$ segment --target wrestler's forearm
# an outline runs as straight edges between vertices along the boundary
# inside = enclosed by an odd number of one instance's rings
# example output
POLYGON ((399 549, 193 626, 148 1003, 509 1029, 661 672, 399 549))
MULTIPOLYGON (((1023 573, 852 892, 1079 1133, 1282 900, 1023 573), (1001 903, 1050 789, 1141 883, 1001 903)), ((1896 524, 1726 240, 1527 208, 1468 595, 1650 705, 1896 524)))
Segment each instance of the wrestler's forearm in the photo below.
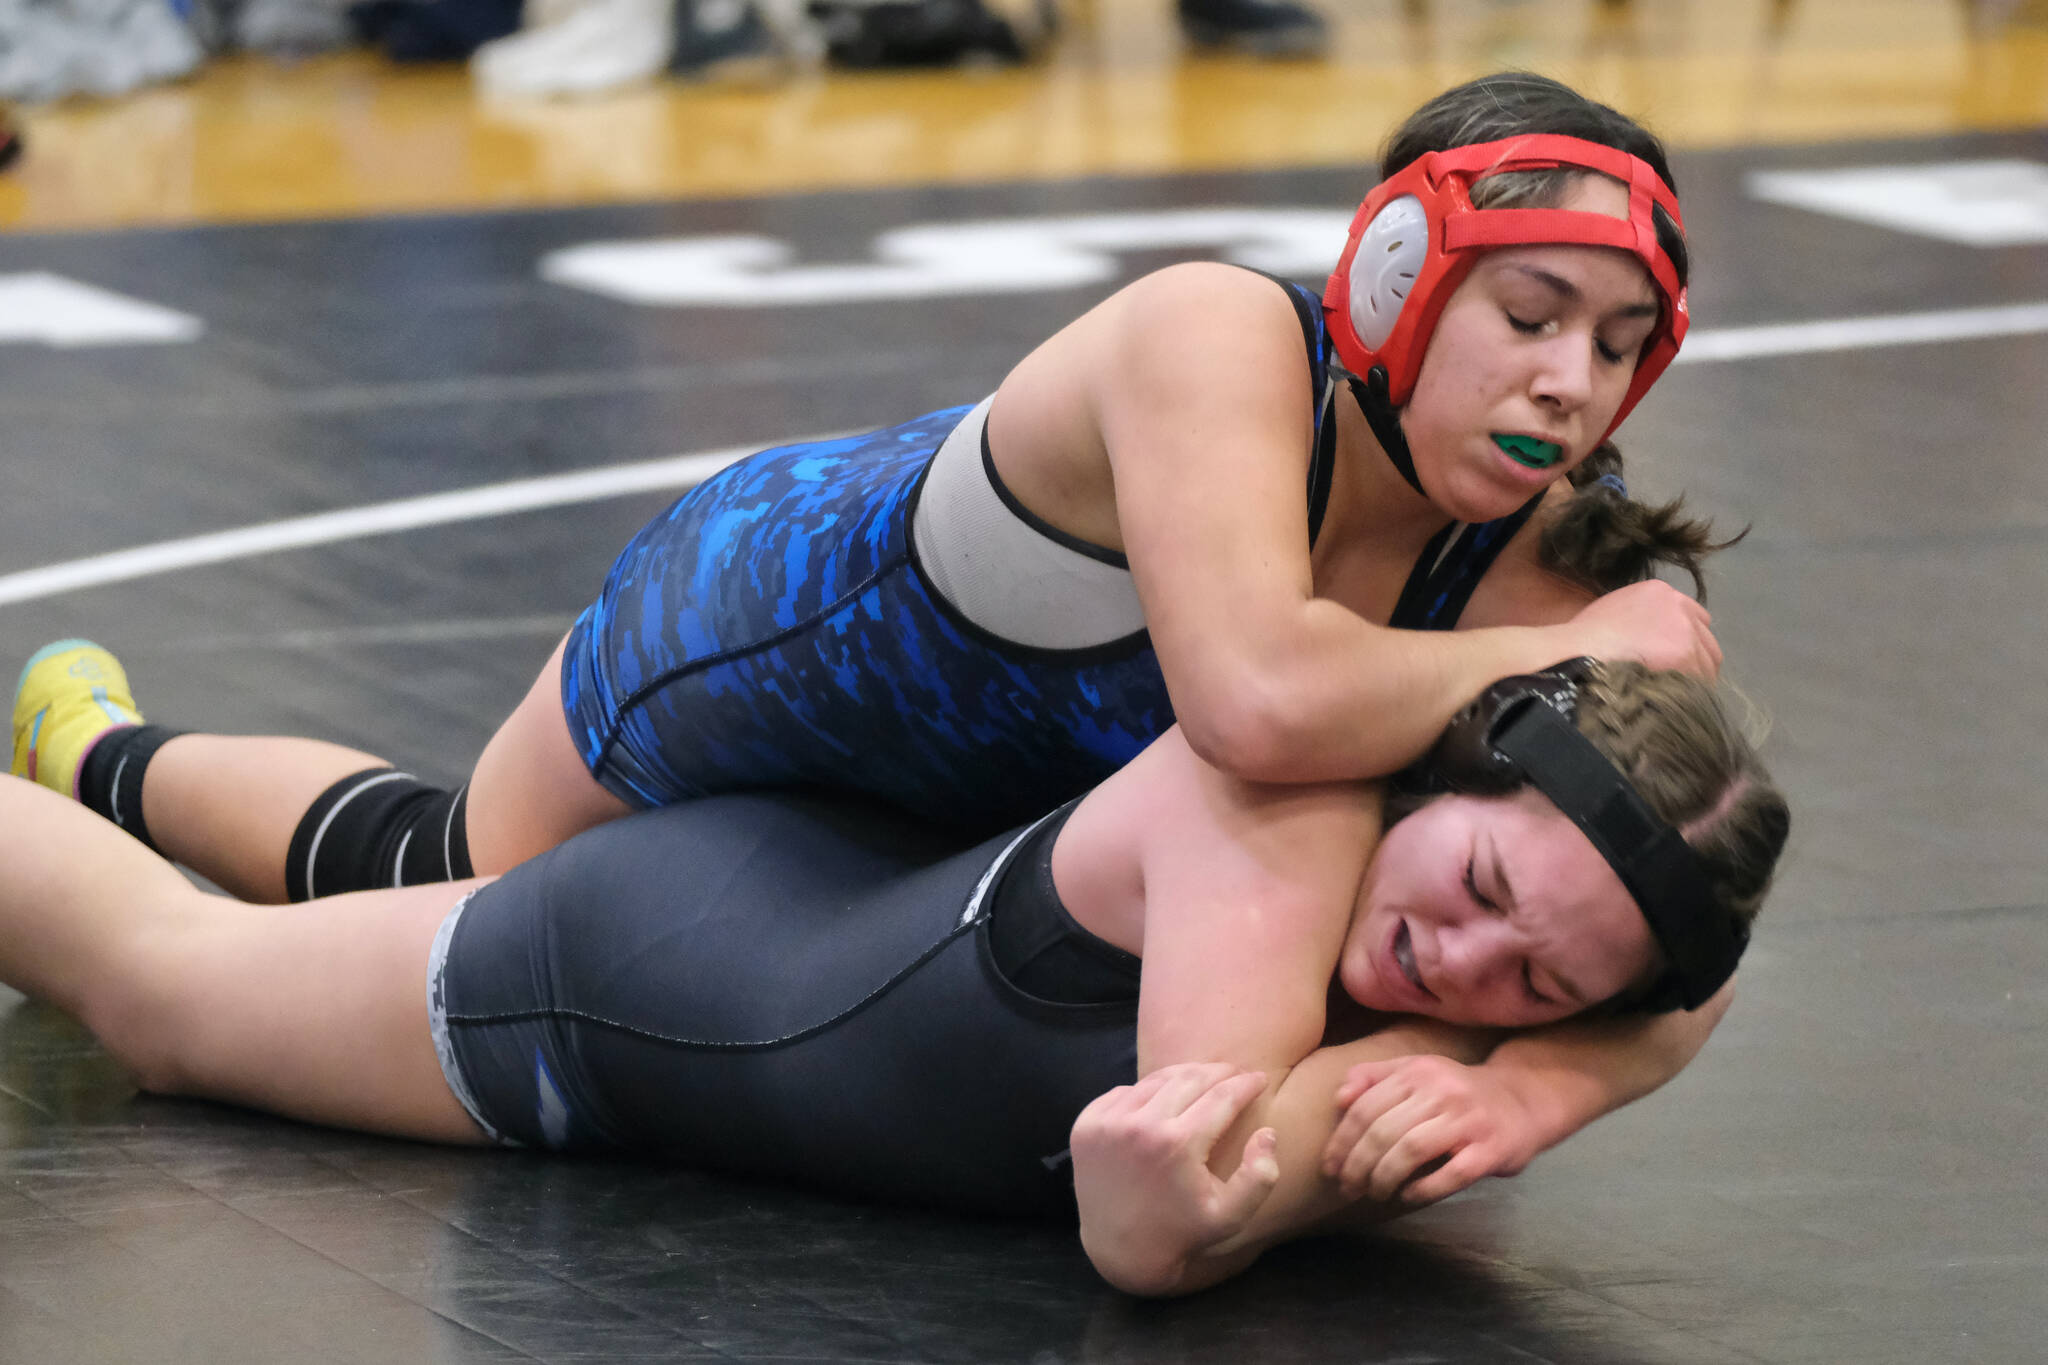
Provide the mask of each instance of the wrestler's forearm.
MULTIPOLYGON (((1521 1095, 1539 1129, 1539 1150, 1551 1146, 1606 1113, 1652 1092, 1689 1064, 1732 1000, 1732 982, 1698 1011, 1641 1018, 1574 1022, 1507 1036, 1415 1019, 1341 1045, 1325 1046, 1278 1076, 1215 1145, 1210 1167, 1219 1178, 1235 1171, 1248 1140, 1263 1127, 1274 1130, 1278 1181, 1253 1216, 1228 1239, 1205 1246, 1178 1239, 1175 1230, 1195 1225, 1182 1210, 1156 1205, 1148 1221, 1126 1221, 1117 1240, 1094 1239, 1088 1249, 1107 1278, 1133 1293, 1172 1295, 1197 1291, 1244 1270, 1265 1248, 1318 1228, 1373 1222, 1407 1212, 1407 1206, 1351 1199, 1321 1171, 1320 1155, 1342 1113, 1334 1097, 1352 1066, 1429 1052, 1498 1070, 1521 1095)), ((1091 1211, 1083 1205, 1084 1230, 1091 1211)))
POLYGON ((1320 1157, 1344 1111, 1334 1098, 1350 1069, 1358 1064, 1426 1053, 1442 1055, 1467 1064, 1480 1064, 1494 1051, 1502 1035, 1499 1030, 1472 1028, 1414 1017, 1346 1043, 1323 1046, 1300 1063, 1247 1112, 1217 1146, 1214 1167, 1220 1175, 1231 1169, 1249 1136, 1264 1126, 1274 1129, 1280 1180, 1248 1226, 1236 1237, 1212 1250, 1226 1255, 1245 1246, 1265 1248, 1325 1226, 1334 1215, 1344 1214, 1348 1221, 1373 1221, 1407 1211, 1402 1205, 1388 1204, 1376 1212, 1342 1191, 1337 1181, 1322 1174, 1320 1157))
MULTIPOLYGON (((1190 694, 1187 704, 1176 703, 1178 716, 1197 751, 1214 764, 1247 779, 1264 782, 1306 782, 1357 779, 1395 772, 1425 753, 1459 709, 1495 678, 1546 667, 1571 650, 1558 631, 1531 627, 1503 627, 1481 631, 1427 632, 1393 630, 1366 621, 1334 601, 1310 598, 1271 605, 1246 601, 1233 615, 1237 634, 1226 642, 1164 640, 1159 647, 1170 679, 1181 673, 1180 690, 1190 694)), ((1220 620, 1209 625, 1213 635, 1224 629, 1220 620)))
POLYGON ((1697 1011, 1615 1019, 1570 1021, 1510 1036, 1487 1057, 1484 1065, 1510 1083, 1537 1124, 1539 1149, 1548 1149, 1600 1117, 1657 1090, 1689 1064, 1728 1009, 1734 989, 1732 980, 1697 1011))
POLYGON ((1314 1229, 1332 1214, 1355 1203, 1320 1172, 1320 1154, 1341 1112, 1333 1097, 1348 1070, 1355 1064, 1430 1051, 1473 1063, 1485 1057, 1498 1034, 1413 1019, 1348 1043, 1319 1049, 1290 1070, 1271 1076, 1266 1092, 1245 1111, 1214 1147, 1210 1168, 1220 1178, 1234 1174, 1250 1138, 1262 1128, 1273 1128, 1279 1178, 1250 1221, 1225 1241, 1203 1246, 1191 1232, 1203 1219, 1161 1197, 1138 1211, 1120 1203, 1118 1184, 1085 1179, 1087 1154, 1078 1144, 1074 1154, 1084 1247, 1103 1277, 1128 1292, 1154 1296, 1186 1294, 1212 1285, 1248 1267, 1266 1248, 1314 1229))

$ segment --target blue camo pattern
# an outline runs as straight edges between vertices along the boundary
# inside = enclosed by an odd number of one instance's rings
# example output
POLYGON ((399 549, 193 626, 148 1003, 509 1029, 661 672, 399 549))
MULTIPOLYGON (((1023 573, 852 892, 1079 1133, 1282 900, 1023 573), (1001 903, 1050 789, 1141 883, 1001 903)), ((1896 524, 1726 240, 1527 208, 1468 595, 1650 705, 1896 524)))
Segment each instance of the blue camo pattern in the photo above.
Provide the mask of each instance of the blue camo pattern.
MULTIPOLYGON (((606 788, 633 806, 647 809, 713 793, 753 789, 810 788, 867 794, 978 837, 1035 818, 1100 782, 1172 725, 1175 718, 1155 653, 1142 633, 1117 646, 1071 653, 1007 645, 969 626, 931 591, 910 558, 915 490, 934 453, 972 405, 943 409, 870 434, 768 449, 691 490, 637 533, 616 561, 597 600, 572 627, 562 671, 562 696, 572 735, 587 767, 606 788)), ((1331 353, 1316 295, 1290 284, 1301 317, 1312 375, 1323 375, 1331 353)), ((1438 598, 1422 628, 1449 629, 1438 598)), ((1317 405, 1317 441, 1329 412, 1317 405)))
POLYGON ((1104 650, 1069 653, 1009 648, 969 628, 930 591, 909 558, 913 493, 934 452, 970 408, 958 406, 867 435, 770 449, 737 464, 686 494, 638 533, 617 560, 600 596, 573 627, 561 677, 565 711, 583 759, 600 782, 631 805, 648 808, 725 790, 801 787, 863 792, 964 831, 991 832, 1035 817, 1102 780, 1174 723, 1155 654, 1143 634, 1104 650))

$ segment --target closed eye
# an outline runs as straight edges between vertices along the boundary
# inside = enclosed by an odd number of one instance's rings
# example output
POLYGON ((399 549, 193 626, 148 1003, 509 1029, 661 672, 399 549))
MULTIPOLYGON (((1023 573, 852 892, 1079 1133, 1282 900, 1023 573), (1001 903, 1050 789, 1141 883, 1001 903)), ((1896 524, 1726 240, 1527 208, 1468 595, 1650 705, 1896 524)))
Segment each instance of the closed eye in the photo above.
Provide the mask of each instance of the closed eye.
POLYGON ((1595 342, 1602 359, 1611 364, 1633 363, 1639 359, 1655 328, 1643 328, 1628 320, 1615 325, 1611 334, 1596 329, 1595 342), (1610 337, 1620 337, 1619 342, 1612 341, 1610 337))
POLYGON ((1463 878, 1464 887, 1475 903, 1483 909, 1491 913, 1500 913, 1500 908, 1497 903, 1481 892, 1476 883, 1476 858, 1469 859, 1463 878))
MULTIPOLYGON (((1596 352, 1604 363, 1614 365, 1633 362, 1641 348, 1641 342, 1629 347, 1617 348, 1596 334, 1594 341, 1596 352)), ((1552 331, 1558 325, 1552 320, 1532 321, 1521 317, 1508 310, 1502 310, 1512 329, 1519 334, 1530 336, 1542 336, 1552 331)))

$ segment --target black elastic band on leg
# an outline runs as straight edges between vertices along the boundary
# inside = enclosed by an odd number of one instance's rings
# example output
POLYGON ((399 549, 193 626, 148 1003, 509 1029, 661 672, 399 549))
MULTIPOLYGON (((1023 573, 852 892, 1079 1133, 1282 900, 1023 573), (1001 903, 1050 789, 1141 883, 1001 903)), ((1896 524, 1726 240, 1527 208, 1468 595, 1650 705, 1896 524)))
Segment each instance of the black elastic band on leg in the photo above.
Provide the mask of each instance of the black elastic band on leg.
POLYGON ((463 823, 466 807, 466 787, 453 791, 432 787, 409 774, 380 767, 345 777, 321 794, 302 817, 287 849, 285 875, 288 898, 295 902, 349 891, 447 881, 472 875, 463 823))
POLYGON ((393 855, 393 864, 380 870, 391 875, 381 884, 416 885, 466 878, 473 875, 466 838, 467 783, 453 792, 436 791, 431 799, 414 808, 411 827, 393 855))
POLYGON ((95 742, 79 767, 78 794, 81 803, 126 831, 153 851, 160 852, 149 834, 143 812, 142 792, 147 766, 158 750, 167 742, 187 732, 166 727, 146 724, 112 729, 95 742))

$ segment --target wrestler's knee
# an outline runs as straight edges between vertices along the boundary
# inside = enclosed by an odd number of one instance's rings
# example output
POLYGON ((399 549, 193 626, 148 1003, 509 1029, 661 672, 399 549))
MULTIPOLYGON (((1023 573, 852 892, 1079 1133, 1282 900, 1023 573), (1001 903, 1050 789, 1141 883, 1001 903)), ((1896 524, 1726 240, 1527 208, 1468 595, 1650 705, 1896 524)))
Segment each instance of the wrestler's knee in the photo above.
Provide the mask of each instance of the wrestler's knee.
POLYGON ((478 875, 497 875, 589 828, 629 812, 628 806, 593 779, 571 737, 560 694, 563 648, 559 646, 529 692, 488 743, 471 777, 465 819, 470 864, 478 875))

